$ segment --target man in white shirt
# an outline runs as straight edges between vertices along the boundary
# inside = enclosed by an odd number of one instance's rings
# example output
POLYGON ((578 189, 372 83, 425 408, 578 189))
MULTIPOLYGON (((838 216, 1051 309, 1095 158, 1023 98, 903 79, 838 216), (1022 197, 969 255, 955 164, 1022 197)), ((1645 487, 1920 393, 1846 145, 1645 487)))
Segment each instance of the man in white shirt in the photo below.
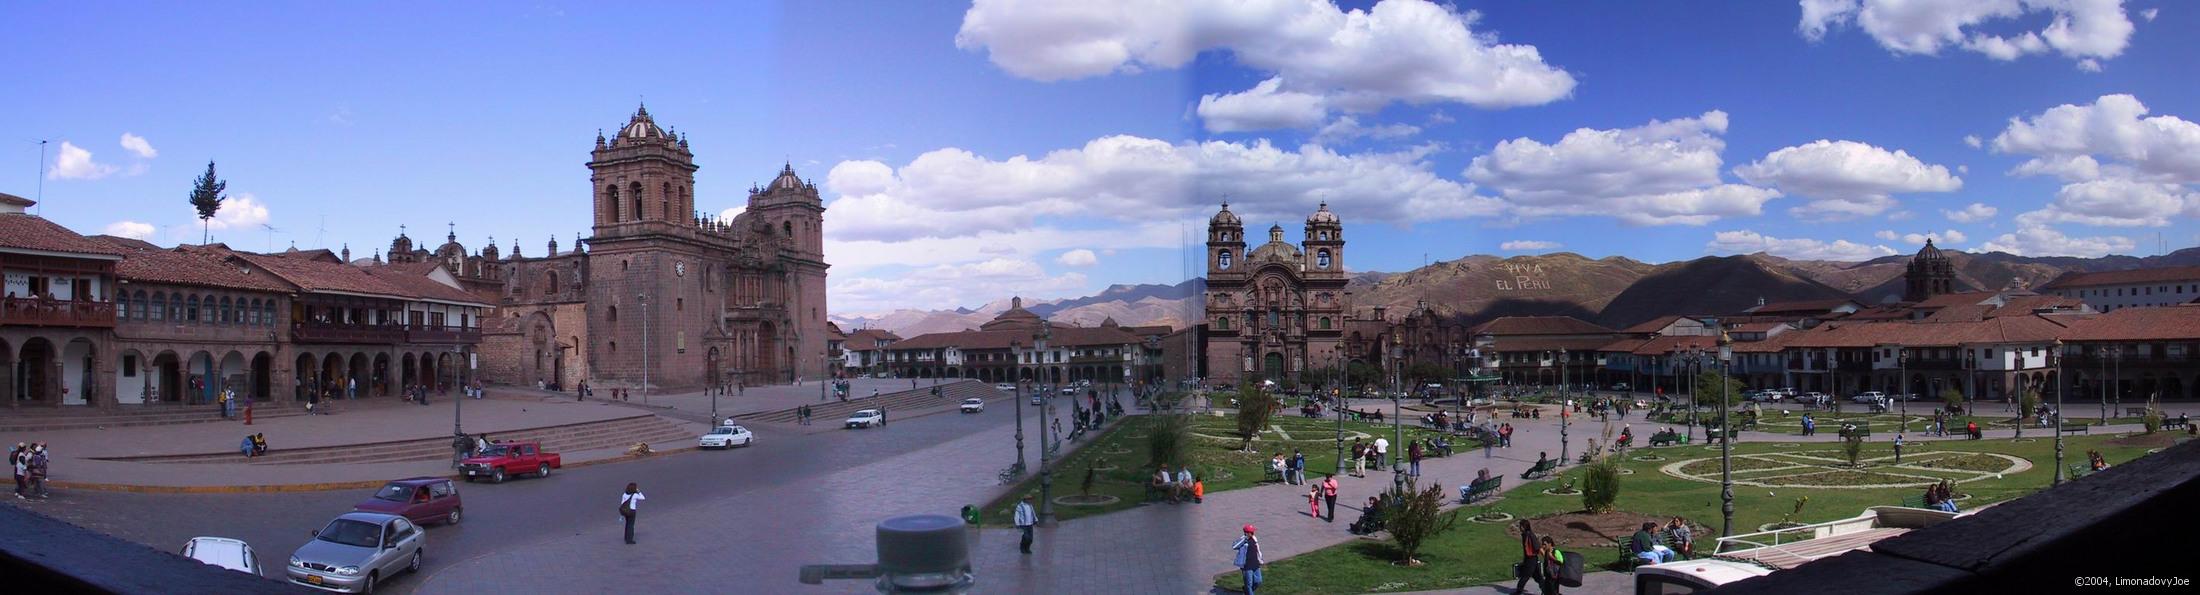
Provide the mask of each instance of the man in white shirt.
POLYGON ((1379 470, 1382 465, 1388 464, 1387 453, 1388 442, 1386 438, 1377 437, 1374 443, 1377 453, 1377 465, 1379 470))
POLYGON ((1032 506, 1032 497, 1027 495, 1014 508, 1014 523, 1021 532, 1020 549, 1023 554, 1030 554, 1034 536, 1033 532, 1037 518, 1032 506))
POLYGON ((1182 494, 1194 494, 1194 487, 1195 479, 1188 465, 1180 468, 1176 476, 1176 489, 1182 494))

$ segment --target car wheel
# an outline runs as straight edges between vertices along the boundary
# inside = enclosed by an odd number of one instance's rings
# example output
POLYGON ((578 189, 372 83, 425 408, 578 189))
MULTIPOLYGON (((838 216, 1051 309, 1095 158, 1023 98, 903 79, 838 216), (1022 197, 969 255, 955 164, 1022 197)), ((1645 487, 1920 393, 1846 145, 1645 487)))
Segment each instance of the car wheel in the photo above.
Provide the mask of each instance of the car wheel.
POLYGON ((376 588, 378 575, 374 572, 370 572, 366 580, 362 585, 361 593, 366 594, 370 594, 374 592, 376 588))
POLYGON ((538 464, 537 477, 548 477, 551 473, 551 467, 545 463, 538 464))
POLYGON ((506 471, 502 468, 498 468, 492 471, 491 479, 492 483, 501 483, 505 481, 506 477, 506 471))
POLYGON ((407 568, 408 572, 417 573, 420 569, 424 551, 416 550, 410 559, 407 568))
POLYGON ((444 520, 446 525, 454 525, 460 523, 462 516, 462 508, 453 508, 446 516, 444 520))

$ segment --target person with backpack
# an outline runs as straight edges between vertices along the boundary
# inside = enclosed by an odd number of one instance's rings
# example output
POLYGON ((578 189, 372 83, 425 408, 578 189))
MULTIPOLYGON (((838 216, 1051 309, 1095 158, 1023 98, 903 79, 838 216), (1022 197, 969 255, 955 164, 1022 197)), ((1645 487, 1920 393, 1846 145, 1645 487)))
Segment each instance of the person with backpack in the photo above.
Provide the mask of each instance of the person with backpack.
POLYGON ((1538 534, 1534 531, 1530 522, 1526 519, 1522 519, 1517 522, 1522 550, 1523 558, 1515 567, 1516 584, 1513 589, 1515 593, 1526 593, 1524 587, 1532 580, 1538 585, 1539 589, 1547 593, 1552 591, 1552 587, 1548 586, 1543 559, 1544 550, 1538 534))
POLYGON ((1545 578, 1539 585, 1544 595, 1560 595, 1562 586, 1576 586, 1581 586, 1580 567, 1581 562, 1577 555, 1569 565, 1566 554, 1559 550, 1554 539, 1548 536, 1542 536, 1540 541, 1545 578))
POLYGON ((1235 566, 1240 569, 1243 577, 1244 592, 1248 595, 1255 595, 1257 589, 1262 583, 1262 569, 1264 562, 1259 543, 1255 535, 1256 529, 1254 525, 1248 524, 1243 527, 1243 536, 1231 547, 1236 551, 1235 566))
POLYGON ((619 510, 624 522, 624 543, 631 545, 636 544, 634 532, 639 503, 646 500, 646 496, 638 489, 638 483, 630 482, 622 493, 619 506, 619 510))

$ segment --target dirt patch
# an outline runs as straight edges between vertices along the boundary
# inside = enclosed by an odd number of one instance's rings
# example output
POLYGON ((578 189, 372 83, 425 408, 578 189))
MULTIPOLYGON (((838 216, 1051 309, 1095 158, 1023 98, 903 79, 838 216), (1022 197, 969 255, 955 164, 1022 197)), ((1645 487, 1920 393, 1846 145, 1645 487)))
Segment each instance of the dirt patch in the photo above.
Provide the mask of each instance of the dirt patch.
POLYGON ((2104 443, 2111 446, 2126 447, 2137 447, 2160 448, 2172 445, 2180 434, 2173 432, 2163 431, 2152 434, 2136 434, 2108 440, 2104 443))
MULTIPOLYGON (((1583 512, 1570 512, 1536 518, 1529 520, 1539 535, 1551 537, 1562 547, 1569 550, 1608 547, 1617 539, 1624 539, 1640 529, 1644 522, 1654 522, 1662 527, 1670 520, 1626 511, 1616 511, 1605 514, 1591 514, 1583 512)), ((1517 542, 1520 533, 1516 523, 1507 527, 1507 533, 1517 542)), ((1705 529, 1699 528, 1697 534, 1702 536, 1705 529)))

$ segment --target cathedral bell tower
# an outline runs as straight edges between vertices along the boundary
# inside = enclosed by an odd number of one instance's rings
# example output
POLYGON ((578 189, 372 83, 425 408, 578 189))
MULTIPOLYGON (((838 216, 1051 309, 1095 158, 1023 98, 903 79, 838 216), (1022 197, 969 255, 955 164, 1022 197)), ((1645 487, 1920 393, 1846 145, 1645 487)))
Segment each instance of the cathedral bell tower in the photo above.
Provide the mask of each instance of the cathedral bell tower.
POLYGON ((658 126, 644 106, 607 140, 600 131, 589 163, 595 206, 594 228, 596 236, 607 237, 659 231, 668 226, 682 226, 692 220, 694 173, 697 169, 685 139, 658 126))

